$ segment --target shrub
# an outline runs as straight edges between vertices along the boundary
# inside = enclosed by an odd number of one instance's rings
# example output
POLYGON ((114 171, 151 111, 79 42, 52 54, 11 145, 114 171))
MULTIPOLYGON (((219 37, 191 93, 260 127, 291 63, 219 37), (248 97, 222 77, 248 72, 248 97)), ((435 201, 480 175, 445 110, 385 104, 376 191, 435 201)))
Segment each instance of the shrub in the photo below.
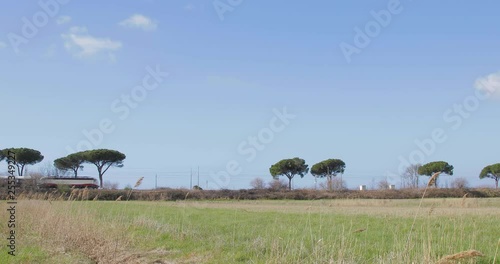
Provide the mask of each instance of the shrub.
POLYGON ((258 177, 254 179, 253 179, 250 184, 253 187, 251 188, 258 189, 265 189, 265 183, 263 179, 258 177))
POLYGON ((103 186, 104 189, 109 189, 114 190, 118 189, 119 185, 117 182, 104 181, 103 186))
POLYGON ((285 180, 281 179, 275 179, 268 183, 268 188, 271 190, 284 190, 288 189, 288 184, 285 180))
POLYGON ((467 180, 468 179, 466 179, 462 177, 457 177, 459 178, 456 178, 451 182, 450 187, 453 188, 461 189, 468 188, 469 184, 467 180))
POLYGON ((323 182, 319 184, 320 189, 325 190, 345 190, 347 189, 347 185, 345 181, 340 178, 334 176, 330 182, 323 182))

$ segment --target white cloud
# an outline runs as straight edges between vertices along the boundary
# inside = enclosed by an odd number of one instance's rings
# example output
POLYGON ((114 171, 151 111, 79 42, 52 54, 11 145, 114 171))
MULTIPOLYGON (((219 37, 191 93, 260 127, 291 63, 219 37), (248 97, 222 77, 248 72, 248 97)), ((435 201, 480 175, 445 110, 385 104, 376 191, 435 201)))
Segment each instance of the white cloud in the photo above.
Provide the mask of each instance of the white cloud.
POLYGON ((74 55, 78 57, 89 57, 105 51, 110 52, 120 49, 122 47, 122 43, 118 41, 114 41, 108 38, 97 38, 92 36, 88 34, 88 30, 84 27, 71 27, 68 33, 60 35, 64 41, 64 45, 66 49, 74 55))
POLYGON ((70 22, 71 21, 71 17, 69 16, 61 16, 57 18, 56 23, 59 25, 65 24, 70 22))
POLYGON ((126 27, 133 28, 137 28, 142 29, 146 31, 152 31, 156 29, 158 25, 158 23, 154 21, 150 18, 140 14, 135 14, 133 15, 127 19, 119 23, 119 25, 126 27))
POLYGON ((0 49, 8 47, 6 46, 8 45, 4 42, 1 42, 0 40, 0 49))
POLYGON ((478 78, 475 82, 475 88, 486 93, 490 95, 496 95, 498 98, 500 95, 500 71, 495 73, 494 73, 478 78))

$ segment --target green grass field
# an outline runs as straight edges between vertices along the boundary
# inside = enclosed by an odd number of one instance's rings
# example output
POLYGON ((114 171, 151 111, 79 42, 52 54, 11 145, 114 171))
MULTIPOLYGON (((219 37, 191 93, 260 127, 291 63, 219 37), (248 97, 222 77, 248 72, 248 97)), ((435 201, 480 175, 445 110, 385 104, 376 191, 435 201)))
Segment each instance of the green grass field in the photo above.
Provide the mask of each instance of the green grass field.
MULTIPOLYGON (((443 263, 500 263, 500 199, 467 199, 425 199, 420 207, 420 200, 329 200, 307 201, 227 201, 151 202, 44 201, 30 200, 19 201, 17 212, 18 220, 17 257, 9 257, 4 246, 0 259, 0 263, 334 263, 435 263, 444 256, 472 249, 482 252, 484 256, 443 263)), ((6 224, 2 224, 2 236, 6 236, 6 224)), ((6 215, 2 209, 2 222, 7 223, 6 215)))

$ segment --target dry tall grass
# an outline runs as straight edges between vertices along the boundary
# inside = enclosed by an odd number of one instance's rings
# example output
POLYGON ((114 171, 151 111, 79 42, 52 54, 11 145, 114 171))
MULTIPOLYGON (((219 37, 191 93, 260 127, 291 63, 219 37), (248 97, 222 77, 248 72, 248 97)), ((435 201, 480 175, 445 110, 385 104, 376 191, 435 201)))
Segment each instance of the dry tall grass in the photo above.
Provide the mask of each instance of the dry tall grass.
POLYGON ((86 254, 93 261, 97 263, 143 263, 138 254, 133 254, 128 248, 130 241, 124 240, 117 240, 110 236, 109 228, 109 223, 100 223, 91 218, 91 215, 78 209, 76 204, 69 202, 62 205, 63 213, 48 203, 49 202, 31 200, 27 201, 20 201, 19 207, 25 212, 28 212, 22 222, 28 227, 24 231, 28 233, 32 233, 36 237, 43 240, 42 244, 50 247, 45 249, 49 251, 75 252, 86 254))
MULTIPOLYGON (((18 210, 23 213, 19 215, 19 221, 22 225, 18 233, 22 235, 19 239, 23 241, 28 239, 41 246, 48 254, 80 255, 87 256, 92 263, 151 263, 151 259, 162 253, 158 251, 144 252, 137 252, 130 238, 124 234, 129 227, 118 217, 104 222, 96 219, 95 213, 84 207, 79 206, 83 203, 96 203, 92 201, 85 201, 86 190, 73 190, 69 200, 59 199, 49 196, 47 201, 39 200, 26 200, 21 198, 18 202, 18 210)), ((59 263, 56 259, 50 259, 50 263, 59 263)), ((48 263, 40 260, 36 263, 48 263)), ((158 263, 168 263, 160 261, 158 263)))
MULTIPOLYGON (((424 191, 421 198, 420 197, 420 202, 415 214, 410 230, 408 234, 408 237, 405 248, 405 252, 407 252, 410 246, 411 236, 413 232, 417 218, 418 216, 428 188, 432 187, 436 182, 437 178, 441 172, 437 172, 433 174, 424 190, 424 191)), ((432 214, 433 209, 431 208, 428 215, 430 216, 431 212, 432 214)))
MULTIPOLYGON (((407 255, 412 243, 411 241, 413 231, 414 231, 416 221, 418 216, 427 191, 429 187, 435 186, 437 179, 441 172, 435 172, 431 177, 427 185, 424 190, 418 207, 413 220, 410 230, 408 234, 408 238, 404 250, 403 255, 407 255)), ((460 259, 473 257, 480 256, 484 255, 478 251, 474 250, 470 250, 455 254, 446 256, 439 260, 437 264, 444 264, 451 263, 451 261, 460 260, 460 259)), ((463 196, 461 206, 464 207, 465 205, 465 200, 468 194, 467 193, 463 196)), ((428 212, 429 218, 435 209, 434 204, 428 212)), ((432 244, 430 240, 428 243, 429 247, 432 244)), ((432 248, 429 248, 428 252, 432 252, 432 248)), ((427 230, 430 230, 430 226, 428 226, 427 230)))

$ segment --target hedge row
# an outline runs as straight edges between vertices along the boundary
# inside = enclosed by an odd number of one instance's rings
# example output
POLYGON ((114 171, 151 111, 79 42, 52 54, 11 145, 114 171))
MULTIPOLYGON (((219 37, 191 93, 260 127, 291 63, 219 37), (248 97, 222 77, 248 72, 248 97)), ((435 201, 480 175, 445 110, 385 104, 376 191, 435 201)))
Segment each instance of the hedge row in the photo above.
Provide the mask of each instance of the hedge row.
MULTIPOLYGON (((165 201, 188 200, 255 200, 259 199, 276 200, 280 199, 299 200, 334 199, 416 199, 421 198, 424 190, 420 189, 382 190, 367 190, 363 191, 355 190, 333 191, 324 191, 305 189, 301 189, 289 191, 277 190, 269 190, 265 189, 261 190, 253 189, 231 190, 199 190, 177 189, 162 189, 158 190, 135 190, 131 191, 123 190, 84 190, 64 191, 58 190, 41 192, 23 191, 19 196, 20 199, 61 199, 106 200, 110 201, 119 200, 165 201)), ((433 188, 426 191, 425 198, 462 198, 466 193, 468 198, 483 198, 500 197, 500 189, 435 189, 433 188)), ((0 195, 0 199, 6 199, 6 195, 3 191, 0 195)))

